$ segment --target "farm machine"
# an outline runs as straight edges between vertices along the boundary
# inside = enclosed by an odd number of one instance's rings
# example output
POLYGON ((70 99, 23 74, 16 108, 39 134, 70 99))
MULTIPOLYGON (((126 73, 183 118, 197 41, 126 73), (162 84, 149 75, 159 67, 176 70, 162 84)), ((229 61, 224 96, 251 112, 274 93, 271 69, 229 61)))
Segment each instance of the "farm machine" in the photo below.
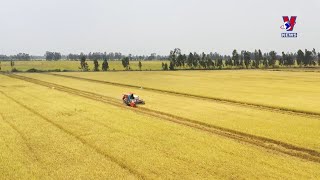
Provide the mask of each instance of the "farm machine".
POLYGON ((134 93, 128 92, 130 93, 127 93, 123 94, 123 98, 122 96, 123 103, 127 105, 127 106, 136 107, 137 104, 145 104, 145 101, 139 98, 139 96, 134 93))

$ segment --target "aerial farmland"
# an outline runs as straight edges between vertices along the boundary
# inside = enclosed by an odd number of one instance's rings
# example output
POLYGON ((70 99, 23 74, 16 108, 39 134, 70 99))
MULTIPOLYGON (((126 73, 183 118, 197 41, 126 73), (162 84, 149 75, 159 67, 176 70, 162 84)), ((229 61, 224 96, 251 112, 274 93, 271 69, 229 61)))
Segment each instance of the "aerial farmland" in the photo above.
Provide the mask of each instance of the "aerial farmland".
POLYGON ((23 177, 27 179, 32 178, 50 177, 54 178, 77 177, 108 178, 151 179, 240 178, 253 177, 310 179, 319 177, 320 159, 320 115, 316 98, 319 91, 319 77, 315 76, 307 82, 301 80, 282 88, 283 94, 279 94, 269 83, 270 73, 277 81, 272 85, 280 87, 283 81, 298 78, 303 79, 304 72, 242 71, 231 71, 156 72, 131 72, 83 73, 79 72, 69 73, 24 73, 0 75, 2 83, 0 87, 1 105, 1 159, 1 176, 9 179, 23 177), (122 104, 121 92, 134 92, 140 95, 146 100, 146 104, 133 108, 122 104), (242 82, 238 80, 248 76, 256 77, 242 82), (230 90, 222 89, 230 85, 234 85, 230 90), (253 86, 241 86, 246 83, 253 84, 253 86), (299 101, 298 97, 304 97, 304 102, 299 101), (277 96, 279 100, 269 101, 277 96), (184 86, 187 80, 189 86, 184 86), (225 86, 220 86, 223 80, 225 86), (232 90, 237 89, 238 94, 232 90))
POLYGON ((0 180, 256 180, 320 180, 320 22, 320 1, 276 0, 261 1, 247 0, 118 0, 27 0, 1 1, 0 12, 0 180))

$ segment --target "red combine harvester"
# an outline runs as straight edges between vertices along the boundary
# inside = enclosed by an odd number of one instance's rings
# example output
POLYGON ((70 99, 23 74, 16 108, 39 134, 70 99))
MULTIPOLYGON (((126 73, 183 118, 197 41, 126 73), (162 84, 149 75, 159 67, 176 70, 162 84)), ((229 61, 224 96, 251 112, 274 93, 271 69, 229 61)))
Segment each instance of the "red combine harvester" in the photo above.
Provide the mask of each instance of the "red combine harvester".
POLYGON ((123 94, 122 101, 123 99, 123 103, 127 105, 127 106, 136 107, 137 104, 146 104, 144 103, 146 102, 141 99, 134 93, 128 92, 130 93, 127 93, 123 94))

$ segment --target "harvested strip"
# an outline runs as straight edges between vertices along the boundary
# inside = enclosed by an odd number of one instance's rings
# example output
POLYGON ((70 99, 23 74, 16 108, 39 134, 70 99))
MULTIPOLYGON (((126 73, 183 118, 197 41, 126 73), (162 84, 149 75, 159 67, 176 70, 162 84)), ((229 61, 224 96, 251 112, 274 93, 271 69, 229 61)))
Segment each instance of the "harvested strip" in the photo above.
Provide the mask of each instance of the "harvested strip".
POLYGON ((139 113, 146 114, 155 117, 159 118, 179 124, 190 127, 207 132, 219 135, 236 140, 254 145, 286 154, 303 159, 320 163, 320 153, 314 150, 296 146, 284 142, 278 141, 271 139, 257 136, 229 129, 203 123, 193 120, 176 116, 170 114, 149 109, 141 107, 135 109, 124 106, 117 99, 108 97, 101 95, 64 86, 35 79, 27 77, 16 75, 10 74, 9 77, 20 79, 25 81, 44 86, 51 88, 53 87, 57 90, 63 91, 72 94, 84 97, 116 106, 129 109, 139 113))

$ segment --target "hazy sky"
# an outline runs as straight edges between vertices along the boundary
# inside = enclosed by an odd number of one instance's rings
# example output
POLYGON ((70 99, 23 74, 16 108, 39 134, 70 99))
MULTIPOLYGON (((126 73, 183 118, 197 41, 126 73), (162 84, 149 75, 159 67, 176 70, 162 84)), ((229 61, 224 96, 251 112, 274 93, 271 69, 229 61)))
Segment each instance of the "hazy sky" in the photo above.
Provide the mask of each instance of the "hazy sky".
POLYGON ((264 51, 274 50, 278 52, 285 51, 295 51, 300 48, 315 48, 320 52, 320 0, 314 0, 203 0, 78 0, 0 0, 0 54, 14 54, 20 52, 24 52, 36 55, 43 55, 47 50, 60 52, 64 54, 96 51, 105 52, 121 52, 125 54, 147 54, 154 53, 167 55, 172 48, 179 47, 186 53, 190 51, 205 52, 217 52, 228 54, 234 49, 240 50, 244 49, 252 51, 256 48, 260 48, 264 51), (283 24, 282 15, 298 16, 294 31, 298 33, 298 39, 284 39, 279 35, 284 31, 279 28, 283 24))

